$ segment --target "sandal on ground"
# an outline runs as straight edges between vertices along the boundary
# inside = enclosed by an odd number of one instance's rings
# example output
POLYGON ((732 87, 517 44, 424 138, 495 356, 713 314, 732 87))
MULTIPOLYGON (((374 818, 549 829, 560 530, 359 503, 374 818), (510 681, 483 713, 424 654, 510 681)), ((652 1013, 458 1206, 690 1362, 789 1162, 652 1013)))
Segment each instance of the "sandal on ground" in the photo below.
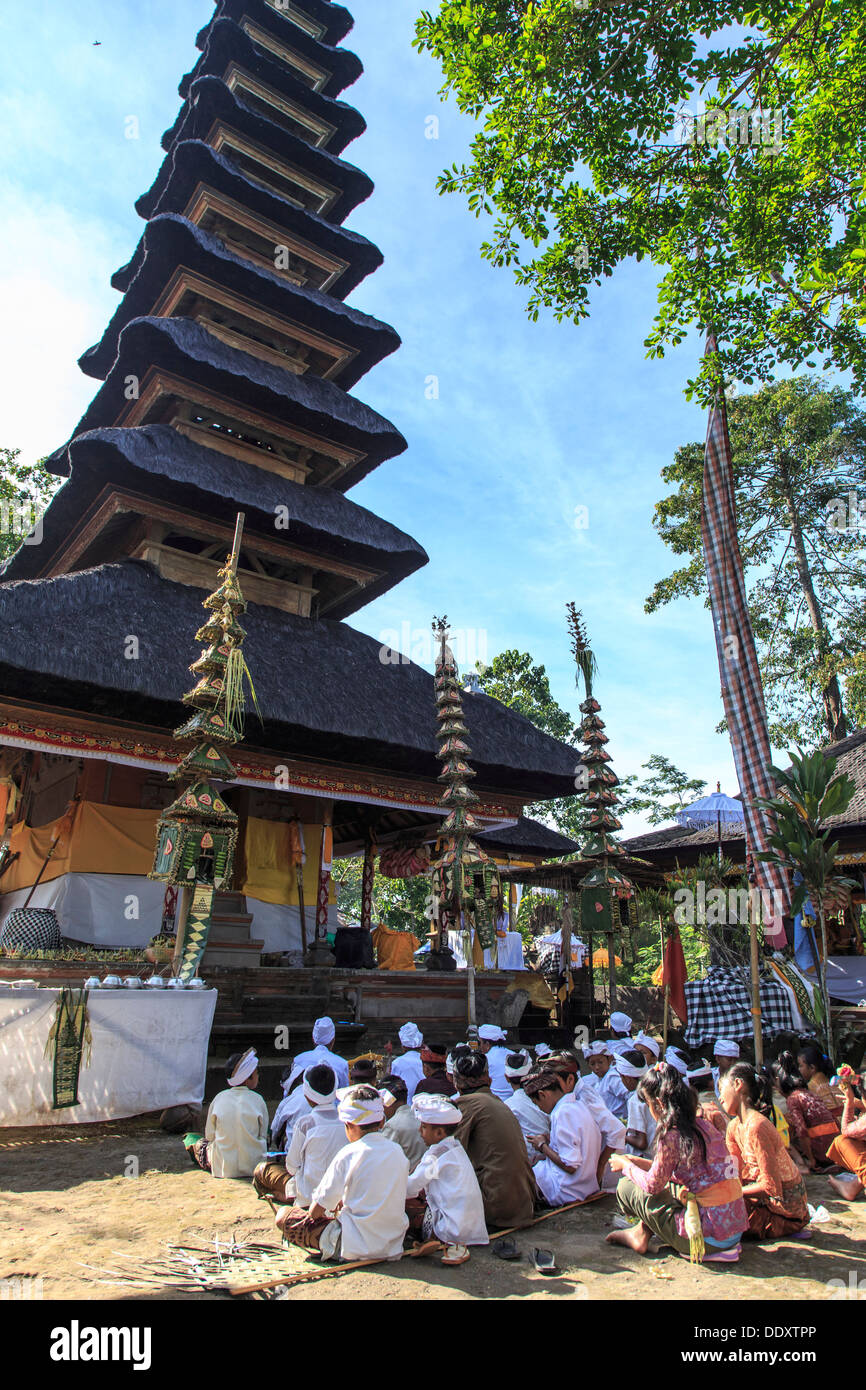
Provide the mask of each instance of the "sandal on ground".
POLYGON ((509 1237, 504 1237, 497 1240, 491 1241, 491 1245, 492 1253, 500 1259, 509 1261, 518 1260, 522 1257, 514 1239, 509 1237))
POLYGON ((552 1275, 557 1273, 557 1268, 554 1254, 552 1251, 540 1248, 534 1248, 532 1252, 532 1257, 535 1268, 538 1273, 545 1275, 552 1275))
POLYGON ((435 1253, 446 1248, 442 1242, 436 1239, 431 1239, 419 1243, 411 1247, 404 1253, 413 1257, 422 1256, 435 1253))
POLYGON ((464 1264, 471 1258, 470 1252, 466 1246, 459 1244, 451 1244, 446 1246, 445 1251, 440 1263, 446 1266, 456 1266, 464 1264))

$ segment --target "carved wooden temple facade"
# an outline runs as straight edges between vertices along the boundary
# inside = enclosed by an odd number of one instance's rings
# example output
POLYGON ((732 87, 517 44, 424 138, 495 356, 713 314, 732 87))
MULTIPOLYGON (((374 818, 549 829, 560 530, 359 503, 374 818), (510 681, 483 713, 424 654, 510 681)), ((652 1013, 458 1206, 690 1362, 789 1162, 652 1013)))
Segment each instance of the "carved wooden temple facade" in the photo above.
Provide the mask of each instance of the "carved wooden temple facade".
MULTIPOLYGON (((166 156, 151 188, 135 206, 147 225, 133 256, 111 281, 123 297, 102 338, 80 360, 100 386, 69 442, 51 456, 48 467, 64 480, 45 514, 41 543, 22 545, 0 576, 0 833, 8 836, 10 857, 0 882, 0 913, 21 904, 42 870, 33 904, 55 908, 65 937, 100 947, 140 947, 161 929, 163 886, 147 879, 158 816, 176 792, 166 778, 185 751, 172 738, 204 595, 215 588, 239 511, 246 516, 238 573, 248 605, 245 650, 262 718, 249 714, 244 742, 231 754, 238 778, 226 795, 241 824, 233 889, 208 949, 212 965, 257 967, 262 954, 299 950, 302 913, 310 936, 336 914, 327 874, 332 854, 361 853, 434 830, 441 818, 432 675, 406 659, 391 661, 378 641, 346 625, 346 619, 427 562, 420 544, 346 495, 361 478, 407 448, 398 429, 351 393, 362 377, 400 344, 395 330, 344 302, 381 263, 380 250, 344 224, 373 185, 344 155, 366 123, 340 95, 363 71, 357 57, 341 45, 353 22, 346 9, 322 0, 219 0, 212 20, 198 36, 199 60, 179 86, 183 105, 163 140, 166 156), (45 864, 53 826, 74 799, 74 825, 45 864), (293 862, 299 829, 305 864, 293 862)), ((474 755, 479 822, 495 833, 516 826, 527 801, 573 793, 573 753, 497 702, 470 692, 463 703, 474 755)))

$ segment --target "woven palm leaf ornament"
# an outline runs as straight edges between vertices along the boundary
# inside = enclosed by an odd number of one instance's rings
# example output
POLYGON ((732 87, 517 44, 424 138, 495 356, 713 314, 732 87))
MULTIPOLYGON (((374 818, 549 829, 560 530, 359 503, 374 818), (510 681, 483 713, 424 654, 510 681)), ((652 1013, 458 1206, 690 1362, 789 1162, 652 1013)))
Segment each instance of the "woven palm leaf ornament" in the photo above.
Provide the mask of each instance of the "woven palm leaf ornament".
POLYGON ((572 651, 576 668, 576 685, 583 688, 585 697, 579 706, 583 719, 577 733, 585 748, 582 757, 586 783, 586 802, 591 810, 587 824, 588 838, 581 852, 581 859, 591 861, 592 866, 579 885, 580 923, 586 934, 608 934, 608 946, 612 948, 611 935, 619 923, 618 900, 632 898, 635 890, 630 881, 613 862, 624 853, 614 837, 622 827, 616 815, 619 781, 611 766, 611 758, 604 748, 608 741, 600 714, 601 707, 593 694, 593 684, 598 669, 582 616, 573 603, 568 603, 567 609, 572 651))
POLYGON ((230 883, 238 834, 238 819, 213 783, 233 781, 236 775, 227 750, 243 737, 245 686, 249 689, 254 708, 259 712, 253 684, 242 650, 245 633, 239 619, 246 607, 237 576, 244 517, 238 514, 233 549, 218 574, 219 587, 202 602, 209 616, 194 636, 204 647, 189 669, 198 680, 182 701, 194 711, 188 721, 174 732, 175 739, 192 747, 170 776, 183 786, 177 798, 163 813, 158 824, 156 856, 149 877, 192 890, 184 897, 172 969, 186 984, 197 972, 207 943, 215 893, 230 883))
POLYGON ((431 944, 435 948, 441 931, 456 930, 466 933, 468 950, 472 949, 473 932, 482 950, 496 946, 498 928, 503 918, 503 900, 498 868, 472 837, 481 828, 471 809, 479 799, 467 784, 475 775, 468 761, 471 751, 468 745, 457 666, 448 642, 447 618, 435 618, 432 626, 438 642, 434 687, 437 709, 439 756, 443 764, 438 781, 444 784, 440 805, 446 812, 431 869, 431 888, 436 909, 431 944))

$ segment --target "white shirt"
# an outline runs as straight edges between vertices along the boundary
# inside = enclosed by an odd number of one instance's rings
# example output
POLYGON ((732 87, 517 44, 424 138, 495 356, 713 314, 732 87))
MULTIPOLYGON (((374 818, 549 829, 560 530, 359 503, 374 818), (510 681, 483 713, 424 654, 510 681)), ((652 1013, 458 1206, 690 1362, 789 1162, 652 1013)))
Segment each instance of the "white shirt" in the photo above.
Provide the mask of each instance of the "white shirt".
POLYGON ((211 1103, 208 1113, 205 1132, 212 1175, 217 1178, 251 1177, 256 1166, 265 1159, 267 1148, 268 1113, 266 1104, 261 1095, 242 1085, 221 1091, 211 1103))
POLYGON ((427 1149, 424 1156, 409 1176, 407 1191, 408 1197, 416 1197, 423 1190, 432 1215, 434 1236, 447 1244, 484 1245, 489 1243, 481 1191, 473 1166, 461 1144, 453 1135, 427 1149))
POLYGON ((542 1134, 548 1138, 550 1131, 550 1119, 530 1098, 519 1086, 505 1102, 515 1115, 523 1133, 528 1155, 533 1163, 539 1161, 538 1151, 529 1143, 529 1136, 542 1134))
POLYGON ((495 1044, 485 1053, 491 1082, 490 1088, 493 1094, 507 1103, 512 1095, 512 1089, 509 1081, 505 1076, 506 1059, 511 1049, 505 1046, 495 1044))
POLYGON ((347 1061, 332 1052, 322 1044, 318 1044, 311 1050, 297 1056, 289 1080, 290 1084, 307 1070, 316 1065, 326 1065, 332 1068, 335 1074, 337 1088, 347 1087, 349 1083, 349 1071, 347 1061))
POLYGON ((382 1133, 398 1145, 403 1150, 412 1169, 418 1164, 426 1152, 426 1146, 421 1136, 419 1123, 411 1107, 405 1104, 398 1107, 392 1116, 385 1122, 382 1133))
POLYGON ((353 1143, 348 1143, 338 1152, 312 1196, 312 1204, 318 1204, 331 1214, 342 1201, 342 1208, 336 1218, 342 1228, 341 1255, 346 1260, 400 1259, 408 1221, 405 1210, 409 1164, 401 1149, 379 1131, 370 1131, 353 1143))
POLYGON ((407 1102, 411 1104, 416 1086, 424 1078, 423 1066, 418 1049, 412 1049, 391 1062, 391 1073, 399 1076, 406 1082, 408 1093, 407 1102))
POLYGON ((336 1155, 346 1144, 346 1126, 338 1119, 336 1105, 314 1107, 309 1114, 301 1116, 296 1123, 286 1158, 286 1170, 295 1177, 295 1206, 309 1208, 312 1195, 336 1155))
POLYGON ((629 1094, 627 1112, 627 1129, 642 1132, 647 1136, 647 1146, 645 1150, 639 1150, 630 1145, 625 1146, 625 1152, 642 1157, 652 1157, 655 1145, 656 1122, 653 1118, 647 1103, 639 1100, 636 1090, 629 1094))
POLYGON ((283 1147, 287 1150, 291 1142, 295 1126, 300 1118, 310 1113, 312 1109, 303 1091, 302 1082, 290 1094, 285 1096, 278 1106, 275 1112, 271 1126, 271 1133, 276 1136, 281 1125, 285 1124, 285 1134, 283 1147))
POLYGON ((581 1200, 598 1191, 597 1169, 603 1146, 601 1133, 589 1108, 572 1094, 559 1100, 550 1115, 551 1125, 550 1146, 564 1162, 576 1170, 568 1174, 550 1159, 544 1158, 533 1170, 538 1187, 547 1202, 554 1207, 581 1200))
POLYGON ((606 1040, 606 1045, 609 1050, 618 1055, 634 1049, 634 1041, 631 1035, 619 1038, 611 1039, 606 1040))
POLYGON ((624 1121, 627 1113, 628 1093, 614 1065, 611 1065, 606 1074, 598 1080, 598 1093, 606 1106, 619 1120, 624 1121))
POLYGON ((626 1127, 607 1107, 600 1094, 597 1083, 597 1079, 592 1073, 580 1079, 570 1097, 582 1101, 591 1112, 599 1128, 605 1146, 615 1150, 624 1148, 625 1144, 626 1127))

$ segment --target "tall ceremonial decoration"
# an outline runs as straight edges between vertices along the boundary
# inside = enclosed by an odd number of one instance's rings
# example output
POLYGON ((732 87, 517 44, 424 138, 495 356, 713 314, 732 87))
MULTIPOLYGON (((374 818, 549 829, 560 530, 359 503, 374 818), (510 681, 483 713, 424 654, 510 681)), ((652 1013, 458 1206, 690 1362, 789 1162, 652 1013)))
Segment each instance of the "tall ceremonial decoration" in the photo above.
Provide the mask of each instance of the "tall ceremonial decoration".
POLYGON ((232 553, 219 573, 220 587, 202 602, 210 615, 194 638, 205 646, 199 657, 189 668, 198 681, 182 700, 194 710, 191 718, 174 732, 175 739, 193 745, 170 777, 186 786, 158 821, 156 855, 148 877, 184 888, 178 911, 178 928, 172 968, 185 984, 196 974, 207 943, 215 892, 230 883, 238 834, 238 818, 211 783, 214 778, 226 783, 237 776, 225 749, 242 738, 244 709, 244 679, 250 676, 241 650, 245 633, 237 618, 247 609, 236 577, 244 517, 238 514, 232 553))
POLYGON ((448 813, 443 822, 431 870, 433 928, 430 945, 435 951, 449 928, 465 934, 467 962, 471 970, 475 935, 482 950, 496 947, 496 927, 502 916, 502 888, 497 867, 472 836, 481 827, 469 808, 479 800, 466 783, 476 775, 466 759, 470 756, 456 661, 448 644, 447 617, 434 619, 432 626, 438 640, 435 680, 439 750, 443 767, 437 781, 446 784, 440 804, 448 813))
POLYGON ((583 717, 579 730, 580 741, 585 745, 582 766, 590 815, 586 826, 588 837, 580 855, 581 859, 592 861, 592 866, 579 885, 580 920, 582 929, 590 937, 589 948, 592 955, 592 937, 600 933, 606 937, 611 998, 611 1007, 615 1007, 616 994, 614 935, 620 924, 619 901, 634 897, 634 886, 614 863, 623 853, 613 834, 622 828, 616 814, 619 780, 610 766, 611 758, 604 748, 608 741, 600 714, 601 706, 592 694, 597 665, 580 612, 572 602, 567 607, 578 689, 583 682, 585 698, 578 707, 583 717))

